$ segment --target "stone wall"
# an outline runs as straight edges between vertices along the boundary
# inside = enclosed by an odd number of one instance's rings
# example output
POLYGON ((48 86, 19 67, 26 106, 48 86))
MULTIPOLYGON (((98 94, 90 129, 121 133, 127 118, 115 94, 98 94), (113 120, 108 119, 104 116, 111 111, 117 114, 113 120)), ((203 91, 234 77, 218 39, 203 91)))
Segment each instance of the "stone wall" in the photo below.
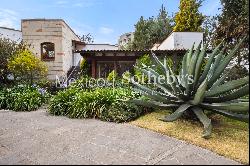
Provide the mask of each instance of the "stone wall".
POLYGON ((63 20, 55 19, 46 20, 40 19, 33 19, 29 20, 22 20, 22 32, 24 41, 31 45, 31 50, 37 57, 41 58, 41 43, 50 42, 55 44, 55 60, 51 61, 45 61, 48 67, 48 79, 52 80, 56 79, 56 75, 59 76, 66 75, 68 71, 72 65, 72 59, 73 53, 72 40, 79 40, 71 29, 63 20))

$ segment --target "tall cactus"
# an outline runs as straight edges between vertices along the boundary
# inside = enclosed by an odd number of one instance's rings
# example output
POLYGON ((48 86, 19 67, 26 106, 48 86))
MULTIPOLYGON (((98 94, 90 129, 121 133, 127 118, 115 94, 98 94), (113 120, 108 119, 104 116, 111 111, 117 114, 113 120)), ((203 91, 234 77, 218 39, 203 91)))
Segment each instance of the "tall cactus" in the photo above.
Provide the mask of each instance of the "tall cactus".
POLYGON ((212 128, 211 120, 207 116, 204 111, 209 110, 215 113, 244 122, 249 122, 249 99, 241 99, 249 94, 249 78, 248 76, 244 78, 227 82, 225 80, 228 74, 224 72, 226 68, 244 40, 243 38, 228 55, 223 54, 225 49, 221 49, 221 45, 218 45, 209 56, 206 65, 202 71, 202 64, 206 55, 207 45, 201 51, 201 42, 197 49, 193 52, 193 48, 188 51, 184 57, 182 63, 182 68, 178 77, 167 64, 163 64, 156 56, 153 52, 152 57, 155 66, 148 66, 144 68, 139 68, 140 71, 145 74, 154 82, 154 86, 148 86, 137 83, 132 77, 131 82, 133 85, 135 90, 142 92, 150 100, 132 100, 136 104, 151 107, 157 107, 163 109, 172 108, 176 108, 175 112, 161 119, 166 122, 171 122, 176 120, 181 117, 185 113, 193 112, 204 126, 204 132, 203 137, 208 138, 211 136, 212 128), (162 75, 166 76, 171 73, 172 82, 170 83, 168 77, 161 77, 162 75))

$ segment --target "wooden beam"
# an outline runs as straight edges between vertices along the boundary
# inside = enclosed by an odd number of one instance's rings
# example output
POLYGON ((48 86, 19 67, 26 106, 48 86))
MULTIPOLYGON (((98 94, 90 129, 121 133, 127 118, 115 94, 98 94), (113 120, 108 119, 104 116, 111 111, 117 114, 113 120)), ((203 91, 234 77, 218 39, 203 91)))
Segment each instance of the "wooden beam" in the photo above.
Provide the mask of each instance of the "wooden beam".
POLYGON ((91 56, 93 57, 88 57, 89 60, 105 61, 137 61, 135 60, 139 58, 138 57, 132 56, 126 56, 128 57, 122 56, 109 56, 103 57, 91 56))
POLYGON ((92 78, 96 78, 96 69, 97 65, 96 64, 96 60, 92 60, 92 78))

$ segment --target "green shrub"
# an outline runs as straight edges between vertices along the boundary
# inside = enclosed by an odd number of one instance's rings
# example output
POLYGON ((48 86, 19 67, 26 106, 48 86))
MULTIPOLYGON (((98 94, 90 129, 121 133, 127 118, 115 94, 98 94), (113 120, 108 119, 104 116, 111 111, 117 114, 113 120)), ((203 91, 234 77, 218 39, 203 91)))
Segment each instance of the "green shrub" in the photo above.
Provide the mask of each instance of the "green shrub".
POLYGON ((91 64, 89 64, 87 60, 84 58, 83 58, 80 63, 80 67, 81 75, 86 76, 90 76, 91 74, 91 64))
POLYGON ((56 115, 68 116, 70 118, 76 118, 80 119, 85 118, 97 118, 106 121, 115 122, 119 123, 122 122, 126 122, 136 118, 145 113, 146 109, 141 109, 144 107, 134 105, 134 104, 126 102, 125 101, 136 98, 138 98, 139 94, 134 94, 131 90, 127 89, 119 88, 114 89, 110 88, 97 89, 90 91, 79 90, 78 88, 70 88, 66 90, 53 97, 50 103, 49 109, 49 113, 56 115))
POLYGON ((10 58, 12 58, 13 55, 20 51, 24 50, 29 46, 22 42, 20 43, 18 43, 9 39, 5 38, 4 37, 0 35, 0 84, 8 84, 11 82, 13 82, 8 79, 8 74, 9 76, 10 72, 8 69, 8 62, 10 58))
POLYGON ((95 89, 95 87, 91 87, 90 84, 93 83, 95 84, 96 82, 96 80, 87 76, 84 76, 82 77, 70 85, 70 88, 77 89, 85 90, 86 91, 90 91, 94 89, 95 89))
POLYGON ((69 88, 69 89, 62 91, 58 92, 58 94, 52 97, 51 101, 50 102, 49 109, 49 113, 56 116, 65 116, 69 113, 68 112, 70 108, 71 110, 74 99, 74 98, 77 92, 79 92, 80 91, 76 88, 69 88))
POLYGON ((44 78, 47 74, 48 70, 46 64, 43 62, 38 58, 30 51, 26 49, 18 52, 9 60, 8 64, 8 68, 11 73, 14 74, 15 78, 16 79, 20 79, 20 81, 23 81, 27 83, 33 84, 35 79, 37 79, 44 78))
POLYGON ((26 111, 28 112, 33 111, 37 109, 43 104, 47 102, 50 95, 45 91, 36 87, 28 86, 24 86, 20 85, 12 88, 7 88, 1 91, 0 92, 0 103, 1 109, 7 109, 19 112, 20 111, 26 111))
POLYGON ((107 78, 108 81, 113 82, 117 80, 118 79, 118 75, 116 71, 114 70, 110 73, 109 74, 107 78))
POLYGON ((133 120, 139 117, 145 113, 146 112, 150 111, 150 110, 140 106, 138 106, 132 103, 128 102, 120 101, 119 100, 115 102, 111 104, 111 105, 108 110, 104 110, 99 118, 102 120, 110 122, 115 122, 119 123, 132 121, 133 120))
POLYGON ((1 88, 0 91, 0 109, 6 109, 7 106, 6 103, 7 90, 5 88, 1 88))

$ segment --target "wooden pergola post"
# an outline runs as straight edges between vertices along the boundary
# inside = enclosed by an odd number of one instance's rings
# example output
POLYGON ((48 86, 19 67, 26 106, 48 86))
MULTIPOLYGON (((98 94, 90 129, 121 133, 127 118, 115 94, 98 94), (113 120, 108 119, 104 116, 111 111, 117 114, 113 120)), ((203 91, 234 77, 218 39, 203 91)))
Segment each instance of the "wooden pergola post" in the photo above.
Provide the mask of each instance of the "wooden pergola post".
POLYGON ((92 66, 91 64, 92 68, 92 78, 96 78, 96 60, 92 59, 92 66))

